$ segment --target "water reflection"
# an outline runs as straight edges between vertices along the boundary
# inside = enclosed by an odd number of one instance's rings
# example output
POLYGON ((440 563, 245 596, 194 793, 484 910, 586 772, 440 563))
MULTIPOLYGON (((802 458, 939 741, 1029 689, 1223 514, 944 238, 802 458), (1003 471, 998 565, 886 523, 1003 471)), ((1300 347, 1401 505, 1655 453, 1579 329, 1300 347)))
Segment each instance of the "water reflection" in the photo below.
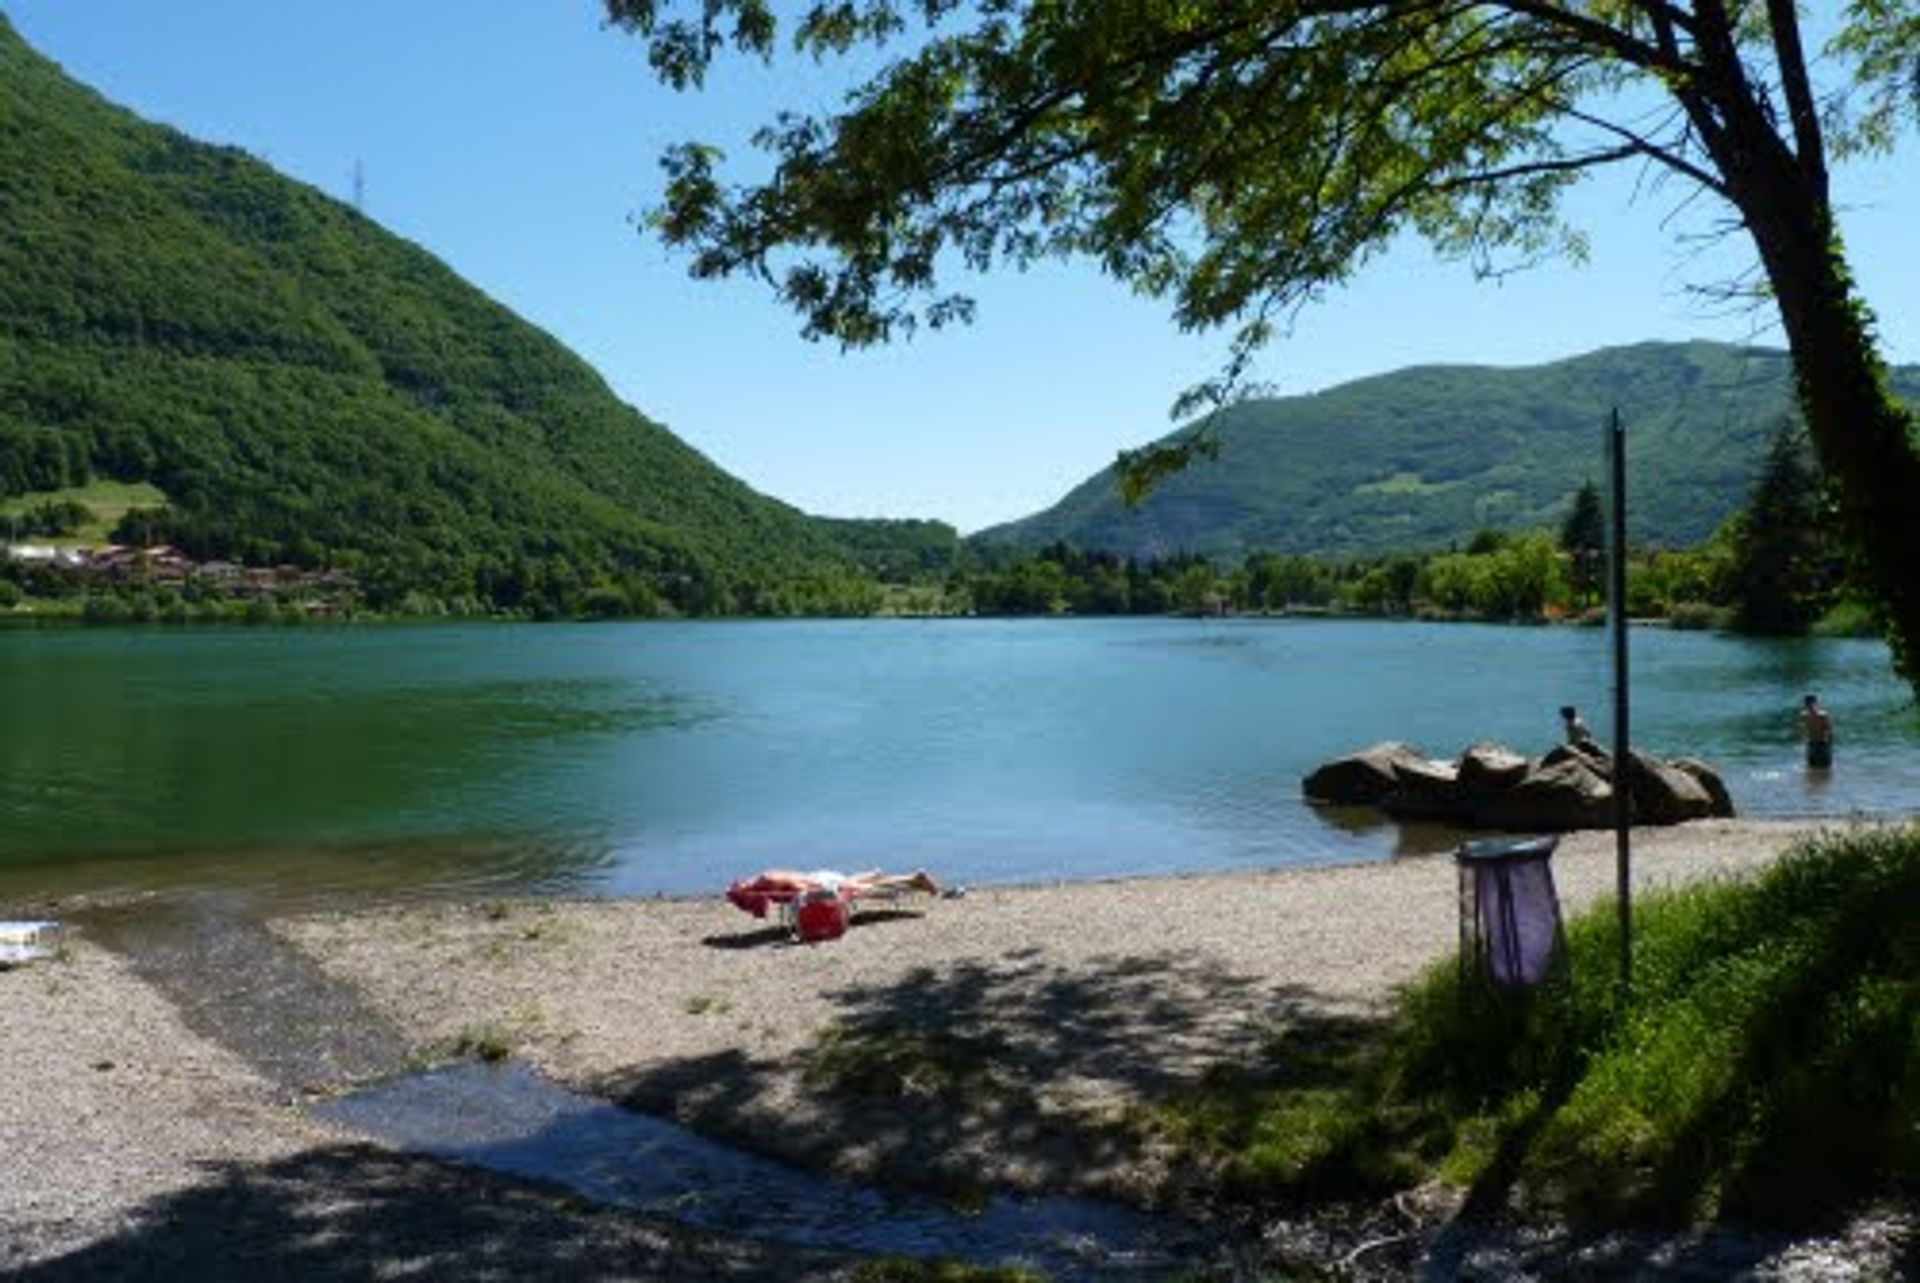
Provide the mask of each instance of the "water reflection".
MULTIPOLYGON (((432 838, 526 829, 529 795, 554 789, 604 741, 696 725, 712 713, 652 684, 593 674, 490 674, 463 655, 441 655, 425 633, 408 632, 363 639, 231 637, 120 638, 118 649, 90 635, 6 639, 0 650, 0 686, 10 714, 0 748, 0 859, 271 849, 294 838, 346 850, 400 837, 432 838)), ((580 836, 564 816, 544 815, 531 828, 541 841, 580 836)))
POLYGON ((1339 833, 1353 837, 1370 839, 1387 850, 1396 858, 1433 855, 1453 851, 1461 842, 1474 835, 1465 830, 1430 821, 1396 821, 1376 807, 1354 806, 1312 806, 1307 809, 1319 821, 1339 833))

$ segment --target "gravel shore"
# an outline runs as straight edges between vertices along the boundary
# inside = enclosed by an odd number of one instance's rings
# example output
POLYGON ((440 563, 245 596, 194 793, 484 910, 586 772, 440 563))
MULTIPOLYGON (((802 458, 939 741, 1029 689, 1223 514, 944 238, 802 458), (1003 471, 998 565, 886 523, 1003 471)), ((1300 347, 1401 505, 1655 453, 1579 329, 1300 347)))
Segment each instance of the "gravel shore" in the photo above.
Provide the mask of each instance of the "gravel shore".
MULTIPOLYGON (((1457 942, 1457 876, 1449 858, 1290 871, 977 889, 965 897, 860 917, 844 939, 803 947, 721 901, 515 902, 288 919, 275 928, 427 1045, 508 1047, 559 1080, 844 1174, 941 1185, 985 1183, 1150 1197, 1164 1176, 1147 1156, 1102 1145, 1099 1122, 1235 1056, 1277 1022, 1364 1016, 1457 942), (898 1107, 875 1107, 870 1089, 852 1104, 821 1088, 822 1047, 858 1033, 868 1059, 843 1066, 898 1107), (965 1110, 926 1107, 958 1074, 968 1075, 965 1110)), ((1752 871, 1813 826, 1719 820, 1635 834, 1635 884, 1641 888, 1752 871)), ((1570 835, 1554 857, 1558 887, 1569 910, 1612 894, 1616 878, 1611 834, 1570 835)))
MULTIPOLYGON (((1169 1174, 1104 1131, 1102 1123, 1231 1057, 1276 1023, 1363 1016, 1454 945, 1458 917, 1452 861, 1425 857, 1327 869, 1000 888, 860 916, 845 939, 803 947, 720 901, 515 901, 312 914, 267 923, 272 935, 425 1056, 459 1047, 509 1050, 562 1082, 842 1173, 947 1187, 1005 1185, 1156 1198, 1169 1174), (896 1105, 850 1104, 833 1075, 880 1083, 896 1105), (960 1081, 976 1108, 928 1108, 960 1081)), ((38 1278, 119 1276, 131 1262, 173 1259, 203 1277, 241 1277, 271 1261, 300 1274, 452 1270, 469 1275, 548 1272, 561 1244, 582 1271, 604 1277, 834 1277, 842 1265, 692 1237, 635 1217, 579 1206, 552 1191, 384 1151, 310 1121, 295 1090, 238 1039, 229 1038, 88 933, 83 922, 62 959, 0 974, 0 1270, 38 1278)), ((1752 872, 1815 826, 1725 820, 1635 834, 1637 887, 1752 872)), ((1612 836, 1582 833, 1563 841, 1553 867, 1570 910, 1613 893, 1612 836)))
POLYGON ((128 1231, 138 1207, 153 1196, 191 1188, 224 1164, 265 1165, 290 1157, 316 1141, 318 1133, 234 1056, 189 1034, 170 1005, 135 977, 126 961, 84 940, 75 940, 60 960, 0 973, 0 1165, 0 1273, 40 1255, 128 1231))
MULTIPOLYGON (((242 1036, 234 1049, 202 1034, 189 984, 155 983, 142 954, 136 961, 106 949, 82 926, 56 959, 0 973, 0 1277, 44 1283, 74 1280, 179 1279, 197 1280, 432 1278, 461 1279, 587 1278, 665 1280, 846 1279, 853 1269, 844 1257, 701 1234, 642 1215, 583 1204, 562 1190, 387 1149, 315 1122, 304 1110, 313 1090, 276 1071, 285 1051, 242 1036)), ((356 1031, 341 1039, 305 1034, 293 1041, 301 1052, 334 1044, 354 1047, 356 1031)), ((287 998, 285 977, 270 965, 260 968, 269 993, 287 998)), ((229 977, 210 976, 216 993, 241 994, 229 977)))

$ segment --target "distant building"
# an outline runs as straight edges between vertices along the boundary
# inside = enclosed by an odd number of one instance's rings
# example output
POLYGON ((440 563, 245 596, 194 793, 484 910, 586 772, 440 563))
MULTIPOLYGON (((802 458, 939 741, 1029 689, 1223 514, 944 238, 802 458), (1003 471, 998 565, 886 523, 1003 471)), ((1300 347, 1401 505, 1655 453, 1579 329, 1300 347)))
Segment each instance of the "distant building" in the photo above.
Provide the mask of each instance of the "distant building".
MULTIPOLYGON (((170 545, 155 545, 139 548, 113 544, 92 548, 0 542, 0 561, 9 559, 74 572, 76 576, 111 582, 182 587, 195 582, 204 583, 233 598, 276 597, 296 591, 349 595, 358 589, 356 578, 340 570, 316 571, 289 564, 251 567, 229 561, 196 562, 170 545)), ((338 607, 325 601, 313 613, 333 613, 338 607)))
POLYGON ((79 568, 87 565, 85 549, 26 544, 5 544, 0 546, 7 558, 21 562, 45 564, 71 568, 79 568))

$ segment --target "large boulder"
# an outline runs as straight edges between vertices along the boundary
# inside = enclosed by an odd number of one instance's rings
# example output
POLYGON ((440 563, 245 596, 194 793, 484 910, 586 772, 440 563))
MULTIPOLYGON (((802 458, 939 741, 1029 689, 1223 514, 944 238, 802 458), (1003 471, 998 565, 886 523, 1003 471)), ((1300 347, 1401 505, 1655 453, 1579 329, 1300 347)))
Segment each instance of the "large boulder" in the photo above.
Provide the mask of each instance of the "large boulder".
POLYGON ((1705 787, 1689 772, 1655 758, 1638 753, 1629 753, 1626 776, 1633 804, 1634 822, 1641 824, 1669 825, 1714 815, 1714 800, 1705 787))
POLYGON ((1527 758, 1498 744, 1480 743, 1471 746, 1463 752, 1456 769, 1457 778, 1462 789, 1470 793, 1480 793, 1508 788, 1520 782, 1528 772, 1530 763, 1527 758))
POLYGON ((1374 745, 1349 756, 1327 762, 1303 778, 1302 789, 1309 801, 1333 805, 1377 805, 1396 785, 1396 764, 1426 764, 1427 758, 1418 749, 1401 742, 1386 742, 1374 745))
POLYGON ((1606 827, 1611 821, 1612 787, 1608 780, 1579 756, 1537 766, 1514 786, 1476 799, 1472 817, 1476 826, 1511 830, 1534 829, 1553 831, 1606 827))
MULTIPOLYGON (((1535 763, 1495 743, 1470 745, 1457 764, 1431 760, 1405 743, 1388 742, 1323 765, 1302 782, 1308 798, 1316 802, 1377 806, 1395 818, 1437 820, 1478 828, 1557 831, 1608 827, 1613 823, 1614 763, 1606 752, 1593 742, 1557 745, 1535 763)), ((1732 802, 1717 772, 1695 759, 1666 760, 1634 752, 1624 776, 1632 798, 1634 823, 1662 825, 1733 814, 1732 802)))
POLYGON ((1400 818, 1439 819, 1465 821, 1468 817, 1468 796, 1461 786, 1456 768, 1448 762, 1420 759, 1396 761, 1393 766, 1395 781, 1393 788, 1380 799, 1379 805, 1390 815, 1400 818))
POLYGON ((1571 761, 1587 766, 1605 779, 1612 779, 1612 764, 1610 755, 1596 743, 1590 740, 1573 743, 1561 743, 1549 750, 1540 760, 1541 767, 1552 767, 1571 761))
POLYGON ((1696 758, 1676 758, 1668 764, 1693 778, 1706 792, 1711 800, 1710 815, 1714 818, 1733 818, 1735 812, 1728 790, 1719 773, 1706 763, 1696 758))

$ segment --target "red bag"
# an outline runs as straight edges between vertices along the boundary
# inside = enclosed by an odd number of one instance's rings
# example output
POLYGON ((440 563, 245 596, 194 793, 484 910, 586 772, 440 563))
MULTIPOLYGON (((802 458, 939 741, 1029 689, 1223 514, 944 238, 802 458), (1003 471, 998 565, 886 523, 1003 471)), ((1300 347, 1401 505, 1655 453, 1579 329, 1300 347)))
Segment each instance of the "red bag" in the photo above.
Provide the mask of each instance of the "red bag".
POLYGON ((849 915, 848 905, 833 892, 815 889, 802 895, 795 907, 795 931, 802 942, 812 943, 838 938, 847 930, 849 915))

